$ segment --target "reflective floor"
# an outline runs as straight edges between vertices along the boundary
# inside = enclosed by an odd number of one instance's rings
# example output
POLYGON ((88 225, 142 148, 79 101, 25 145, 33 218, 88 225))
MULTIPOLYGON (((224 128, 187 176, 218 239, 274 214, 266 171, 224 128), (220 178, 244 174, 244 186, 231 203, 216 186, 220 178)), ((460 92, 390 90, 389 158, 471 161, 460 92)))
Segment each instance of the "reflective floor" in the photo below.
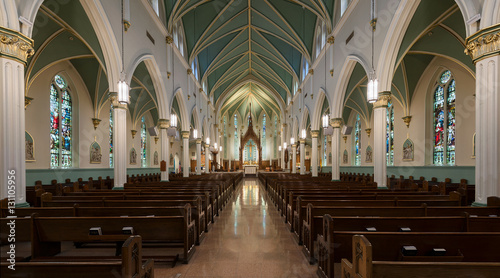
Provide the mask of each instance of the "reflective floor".
POLYGON ((309 265, 297 244, 273 205, 267 203, 266 193, 262 191, 256 178, 247 178, 242 185, 236 190, 231 203, 226 206, 207 235, 205 239, 197 249, 189 264, 184 265, 179 263, 173 269, 163 265, 155 265, 155 277, 281 277, 317 277, 316 272, 317 266, 309 265))

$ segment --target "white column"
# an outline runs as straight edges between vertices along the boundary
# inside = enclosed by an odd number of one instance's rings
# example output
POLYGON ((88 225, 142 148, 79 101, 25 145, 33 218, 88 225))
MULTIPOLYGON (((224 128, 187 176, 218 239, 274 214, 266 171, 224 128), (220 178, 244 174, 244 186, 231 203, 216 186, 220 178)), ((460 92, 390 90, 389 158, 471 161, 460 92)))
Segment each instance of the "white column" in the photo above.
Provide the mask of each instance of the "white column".
POLYGON ((182 163, 183 171, 183 177, 189 177, 189 169, 190 165, 189 152, 189 131, 182 131, 183 147, 183 165, 182 163))
MULTIPOLYGON (((15 201, 15 206, 29 206, 26 200, 26 181, 25 158, 25 117, 25 113, 24 72, 25 64, 15 59, 2 58, 0 60, 0 87, 1 101, 0 105, 1 109, 0 115, 1 129, 2 135, 0 136, 1 154, 0 169, 1 184, 0 199, 8 198, 10 208, 15 201)), ((5 34, 0 31, 0 36, 5 34)), ((44 154, 38 154, 40 157, 44 154)))
POLYGON ((387 107, 391 97, 389 92, 380 92, 378 95, 378 100, 373 104, 374 110, 374 148, 373 153, 374 175, 374 180, 379 188, 383 188, 387 187, 387 180, 386 143, 386 119, 387 107))
POLYGON ((305 139, 301 139, 300 142, 300 175, 305 175, 306 170, 305 163, 305 139))
POLYGON ((169 120, 165 119, 159 119, 160 134, 161 142, 161 160, 166 162, 167 166, 167 167, 166 171, 161 171, 161 181, 169 181, 169 158, 170 152, 169 148, 170 148, 168 135, 167 133, 167 129, 169 126, 169 120))
POLYGON ((196 175, 201 175, 201 139, 196 139, 196 162, 197 160, 196 169, 196 175))
POLYGON ((117 100, 113 95, 112 99, 113 107, 113 145, 114 159, 113 163, 114 167, 114 189, 123 189, 125 182, 126 184, 128 154, 127 149, 126 132, 127 128, 126 126, 127 120, 126 118, 127 114, 127 108, 126 104, 119 104, 117 100))
POLYGON ((312 177, 317 177, 318 175, 318 151, 319 153, 318 145, 318 141, 319 131, 315 130, 316 131, 311 131, 312 141, 312 147, 311 152, 312 150, 311 165, 312 170, 311 168, 312 177))
POLYGON ((292 166, 291 173, 295 174, 296 172, 296 144, 293 144, 292 147, 292 166))
POLYGON ((232 145, 231 134, 229 134, 228 138, 227 142, 228 140, 228 147, 227 145, 228 151, 227 149, 228 155, 228 173, 231 169, 232 153, 232 148, 233 150, 234 142, 232 145))
POLYGON ((209 166, 210 162, 209 158, 210 150, 210 145, 206 144, 205 145, 205 173, 210 173, 210 164, 209 166))
POLYGON ((500 196, 500 130, 499 126, 500 118, 500 55, 497 55, 479 60, 476 64, 476 149, 475 159, 476 161, 475 174, 475 200, 474 205, 482 206, 487 204, 487 198, 491 196, 500 196))
POLYGON ((330 123, 333 128, 333 133, 331 137, 331 143, 332 163, 331 167, 332 169, 332 181, 339 181, 340 179, 340 128, 342 123, 342 119, 340 118, 333 118, 335 119, 331 119, 331 123, 330 123))

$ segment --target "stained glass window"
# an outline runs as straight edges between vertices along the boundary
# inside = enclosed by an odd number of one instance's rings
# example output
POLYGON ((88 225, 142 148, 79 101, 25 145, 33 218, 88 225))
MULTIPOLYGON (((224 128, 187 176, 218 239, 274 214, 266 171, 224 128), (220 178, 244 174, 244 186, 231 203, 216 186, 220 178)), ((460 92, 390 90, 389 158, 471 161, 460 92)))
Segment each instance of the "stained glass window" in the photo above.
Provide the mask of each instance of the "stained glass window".
POLYGON ((262 124, 263 128, 263 133, 261 141, 262 139, 262 150, 263 154, 266 154, 266 116, 264 113, 263 118, 262 124))
POLYGON ((142 167, 147 167, 147 161, 146 157, 147 151, 147 139, 146 126, 145 119, 146 118, 142 117, 141 122, 141 163, 142 167))
POLYGON ((53 168, 61 166, 62 167, 72 167, 72 102, 67 83, 61 75, 56 75, 54 78, 50 88, 50 166, 53 168))
POLYGON ((388 166, 394 165, 394 108, 392 102, 389 102, 386 114, 386 161, 388 166))
POLYGON ((324 136, 323 141, 323 166, 327 166, 327 137, 324 133, 323 138, 324 136))
POLYGON ((224 154, 224 158, 228 159, 227 158, 227 141, 226 124, 226 117, 225 115, 223 119, 224 127, 224 150, 223 148, 224 154))
POLYGON ((278 129, 277 124, 277 116, 275 116, 274 119, 274 157, 277 158, 278 158, 278 154, 277 141, 277 133, 278 129))
POLYGON ((361 153, 360 149, 361 145, 360 142, 361 128, 360 119, 360 115, 358 114, 356 118, 355 126, 354 141, 355 160, 355 164, 356 166, 360 166, 361 164, 361 153))
POLYGON ((447 70, 442 73, 439 79, 440 83, 436 88, 434 92, 433 105, 434 131, 434 138, 433 163, 436 165, 442 165, 445 163, 449 165, 455 165, 455 102, 456 98, 455 89, 455 82, 450 71, 447 70))
POLYGON ((238 160, 239 158, 239 154, 238 145, 239 147, 238 140, 238 121, 236 113, 234 116, 234 149, 233 151, 235 160, 238 160))
POLYGON ((113 106, 111 105, 110 111, 110 115, 109 132, 109 148, 110 146, 109 155, 109 162, 110 168, 113 168, 113 106))

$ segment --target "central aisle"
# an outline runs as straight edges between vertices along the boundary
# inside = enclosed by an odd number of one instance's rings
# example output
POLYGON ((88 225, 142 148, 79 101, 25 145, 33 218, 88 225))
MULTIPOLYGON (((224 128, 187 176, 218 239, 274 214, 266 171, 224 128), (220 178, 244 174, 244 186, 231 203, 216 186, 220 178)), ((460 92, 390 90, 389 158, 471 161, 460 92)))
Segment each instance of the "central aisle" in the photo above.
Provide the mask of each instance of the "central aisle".
POLYGON ((205 239, 197 249, 195 254, 188 265, 179 264, 173 268, 167 268, 163 265, 155 265, 155 277, 163 277, 289 277, 317 277, 316 272, 317 266, 309 265, 302 252, 273 205, 267 203, 266 193, 262 191, 257 178, 246 178, 241 186, 237 188, 231 201, 223 210, 205 239))

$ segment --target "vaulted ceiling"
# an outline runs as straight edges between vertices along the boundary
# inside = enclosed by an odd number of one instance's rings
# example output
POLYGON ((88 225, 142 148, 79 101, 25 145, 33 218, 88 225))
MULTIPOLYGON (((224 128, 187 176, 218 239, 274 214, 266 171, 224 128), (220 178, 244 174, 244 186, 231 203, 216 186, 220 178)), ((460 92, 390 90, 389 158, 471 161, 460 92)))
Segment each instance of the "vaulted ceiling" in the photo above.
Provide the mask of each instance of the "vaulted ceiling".
MULTIPOLYGON (((228 97, 225 102, 246 99, 275 99, 274 103, 280 102, 287 103, 287 98, 292 97, 294 93, 292 89, 295 82, 299 81, 301 62, 304 57, 310 64, 313 51, 315 28, 318 22, 324 22, 330 31, 334 11, 334 0, 190 0, 164 0, 168 28, 171 32, 180 21, 184 29, 188 63, 198 59, 200 83, 206 82, 208 95, 214 98, 214 103, 228 92, 238 93, 238 97, 228 97), (234 87, 241 87, 247 94, 242 99, 241 92, 234 87), (240 85, 245 80, 253 85, 240 85), (255 85, 255 81, 262 85, 255 85)), ((262 101, 255 108, 262 106, 263 110, 272 110, 271 101, 262 101)), ((234 105, 224 105, 230 111, 234 105)))

